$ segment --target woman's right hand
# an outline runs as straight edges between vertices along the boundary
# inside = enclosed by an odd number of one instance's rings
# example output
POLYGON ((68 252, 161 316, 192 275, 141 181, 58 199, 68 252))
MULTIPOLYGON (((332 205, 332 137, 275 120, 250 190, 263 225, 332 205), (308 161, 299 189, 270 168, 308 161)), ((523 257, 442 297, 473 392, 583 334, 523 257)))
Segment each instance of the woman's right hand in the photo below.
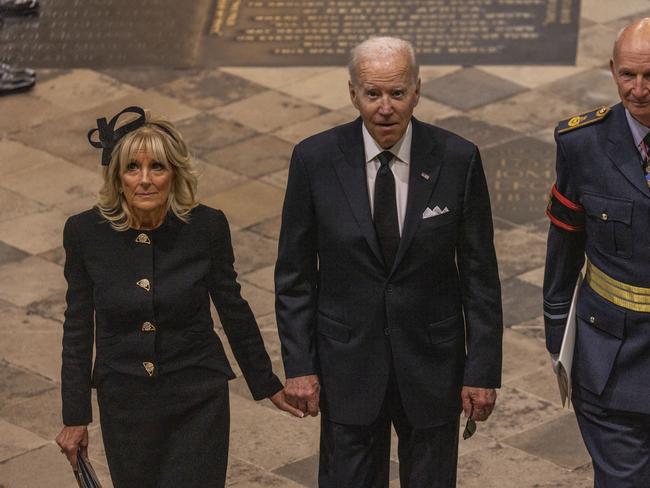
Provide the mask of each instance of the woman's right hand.
POLYGON ((87 426, 82 425, 80 426, 64 426, 60 433, 57 436, 55 440, 61 449, 61 453, 65 454, 73 469, 73 470, 77 471, 77 453, 80 448, 82 454, 86 459, 88 456, 87 452, 88 444, 88 433, 87 426))

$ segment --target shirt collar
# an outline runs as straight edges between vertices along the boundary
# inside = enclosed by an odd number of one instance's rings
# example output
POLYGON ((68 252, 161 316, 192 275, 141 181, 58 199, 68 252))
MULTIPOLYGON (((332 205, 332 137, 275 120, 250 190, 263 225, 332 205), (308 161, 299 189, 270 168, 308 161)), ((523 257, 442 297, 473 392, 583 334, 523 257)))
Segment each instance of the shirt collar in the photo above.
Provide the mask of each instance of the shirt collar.
MULTIPOLYGON (((388 150, 396 156, 398 160, 406 164, 410 164, 410 158, 412 138, 412 124, 410 121, 405 132, 401 139, 393 146, 388 150)), ((379 154, 385 150, 374 140, 364 124, 362 124, 362 129, 364 144, 366 164, 367 163, 375 159, 379 154)))
POLYGON ((641 143, 646 135, 650 132, 650 128, 645 126, 638 121, 631 115, 627 109, 625 109, 625 112, 628 124, 636 146, 640 150, 641 143))

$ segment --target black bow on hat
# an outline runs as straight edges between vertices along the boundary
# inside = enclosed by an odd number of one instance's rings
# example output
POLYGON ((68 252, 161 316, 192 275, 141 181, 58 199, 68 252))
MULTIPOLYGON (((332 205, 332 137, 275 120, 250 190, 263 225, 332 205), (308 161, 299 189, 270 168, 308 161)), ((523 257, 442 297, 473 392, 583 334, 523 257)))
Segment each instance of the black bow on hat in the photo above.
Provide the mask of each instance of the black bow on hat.
POLYGON ((108 122, 106 118, 97 119, 97 127, 88 132, 87 137, 90 144, 94 147, 99 149, 103 149, 102 154, 101 164, 105 166, 110 164, 113 149, 120 139, 128 133, 144 125, 146 121, 144 109, 136 106, 130 106, 121 111, 108 122), (137 113, 139 117, 115 130, 115 126, 120 116, 128 112, 137 113), (91 140, 95 131, 98 131, 99 142, 91 140))

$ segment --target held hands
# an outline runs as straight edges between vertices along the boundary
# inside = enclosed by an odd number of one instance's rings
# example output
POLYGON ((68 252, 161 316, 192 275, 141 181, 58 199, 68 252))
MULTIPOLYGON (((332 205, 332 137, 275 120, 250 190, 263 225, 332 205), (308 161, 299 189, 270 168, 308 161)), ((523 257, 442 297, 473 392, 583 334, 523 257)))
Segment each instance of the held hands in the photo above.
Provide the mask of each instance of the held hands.
POLYGON ((290 404, 301 412, 303 417, 308 414, 314 417, 318 415, 319 411, 320 387, 319 380, 317 375, 307 375, 287 379, 284 391, 287 400, 290 404))
POLYGON ((87 426, 82 425, 80 426, 64 426, 62 430, 57 436, 55 440, 61 449, 61 453, 64 453, 72 466, 73 470, 77 471, 77 453, 80 448, 84 458, 88 458, 88 433, 87 426))
POLYGON ((474 387, 464 386, 461 392, 462 405, 465 416, 467 417, 471 416, 475 421, 485 421, 491 414, 495 404, 497 395, 495 389, 490 389, 474 387))
POLYGON ((302 418, 304 417, 304 413, 300 410, 291 405, 287 400, 285 389, 282 389, 277 392, 269 397, 269 400, 280 410, 285 411, 297 417, 302 418))

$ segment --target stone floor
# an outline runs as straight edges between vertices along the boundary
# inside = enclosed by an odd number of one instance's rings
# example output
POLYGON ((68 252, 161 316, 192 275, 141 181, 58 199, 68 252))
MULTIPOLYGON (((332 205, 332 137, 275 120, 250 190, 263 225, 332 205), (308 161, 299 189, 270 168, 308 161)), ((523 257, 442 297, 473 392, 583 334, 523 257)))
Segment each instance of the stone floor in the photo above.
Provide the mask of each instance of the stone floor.
MULTIPOLYGON (((98 153, 87 144, 85 135, 97 116, 111 115, 131 103, 147 107, 175 122, 191 146, 202 171, 200 186, 202 202, 223 209, 231 222, 242 288, 257 316, 277 372, 282 372, 273 307, 272 271, 277 247, 279 219, 291 148, 304 137, 355 117, 348 99, 346 71, 339 67, 225 68, 208 69, 41 69, 37 86, 31 93, 0 98, 0 431, 0 488, 74 487, 75 481, 53 440, 61 426, 59 388, 60 350, 65 287, 61 238, 65 218, 92 205, 100 182, 98 153)), ((543 342, 541 291, 547 222, 544 217, 545 197, 554 177, 553 127, 558 119, 618 101, 607 67, 611 44, 618 29, 631 17, 650 15, 650 0, 583 0, 579 48, 576 66, 425 66, 422 70, 422 96, 415 116, 463 134, 480 145, 491 190, 502 281, 506 331, 503 383, 494 415, 470 441, 460 441, 459 486, 465 488, 589 487, 592 483, 591 467, 571 412, 562 408, 543 342)), ((254 403, 240 378, 231 383, 232 429, 228 487, 316 487, 318 419, 297 420, 275 410, 267 401, 254 403)), ((105 485, 111 487, 97 423, 91 425, 91 457, 105 485)), ((390 487, 400 486, 394 477, 390 487)))

